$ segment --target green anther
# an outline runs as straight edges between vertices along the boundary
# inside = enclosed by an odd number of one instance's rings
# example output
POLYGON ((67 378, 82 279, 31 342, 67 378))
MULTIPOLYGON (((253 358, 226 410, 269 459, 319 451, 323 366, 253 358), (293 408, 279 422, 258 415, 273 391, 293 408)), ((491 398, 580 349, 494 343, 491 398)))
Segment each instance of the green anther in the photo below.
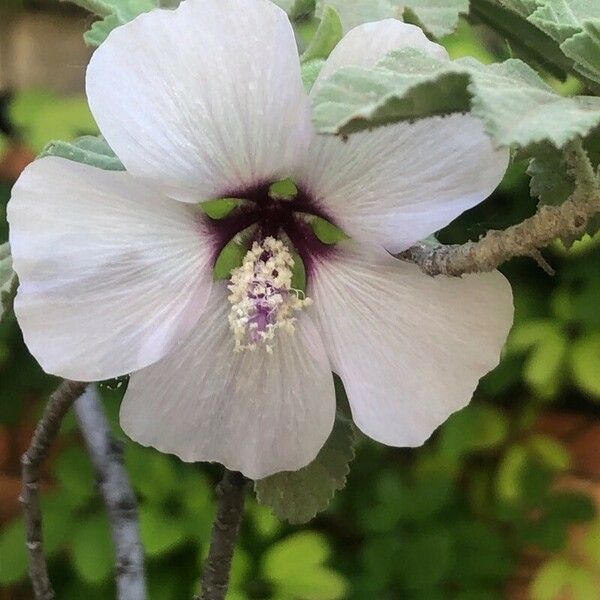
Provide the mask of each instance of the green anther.
POLYGON ((276 200, 282 200, 289 201, 294 199, 298 193, 298 188, 290 178, 273 183, 269 188, 269 197, 276 200))

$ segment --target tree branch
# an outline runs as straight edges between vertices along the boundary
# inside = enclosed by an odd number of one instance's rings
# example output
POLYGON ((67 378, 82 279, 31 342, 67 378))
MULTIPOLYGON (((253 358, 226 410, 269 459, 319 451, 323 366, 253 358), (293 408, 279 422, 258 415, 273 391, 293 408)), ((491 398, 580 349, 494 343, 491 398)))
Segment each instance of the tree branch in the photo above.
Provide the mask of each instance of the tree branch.
POLYGON ((202 592, 195 600, 224 600, 227 592, 232 560, 236 541, 243 517, 245 491, 247 480, 241 473, 233 472, 226 470, 225 474, 216 491, 219 497, 217 511, 212 533, 211 544, 202 580, 202 592))
POLYGON ((87 384, 73 381, 64 381, 50 397, 43 415, 36 428, 30 446, 21 459, 23 488, 20 500, 23 506, 26 526, 27 547, 29 555, 29 572, 36 600, 51 600, 55 598, 55 594, 49 579, 46 560, 43 548, 42 521, 39 494, 39 484, 41 467, 48 454, 51 445, 57 436, 64 417, 75 401, 86 390, 87 384))
POLYGON ((96 472, 101 493, 108 511, 116 552, 116 572, 117 596, 119 600, 146 600, 146 589, 144 573, 144 556, 138 522, 137 501, 126 470, 122 463, 122 445, 112 437, 109 424, 104 413, 96 386, 91 385, 76 402, 75 409, 81 432, 83 436, 96 472))
POLYGON ((565 152, 565 159, 570 175, 574 178, 576 187, 574 192, 569 199, 559 206, 544 205, 539 207, 535 215, 503 231, 490 231, 477 242, 470 242, 462 245, 432 246, 422 243, 416 245, 399 255, 399 258, 417 263, 424 272, 432 276, 438 275, 457 276, 471 273, 492 271, 505 262, 515 257, 524 256, 533 257, 546 271, 553 272, 541 255, 539 249, 548 246, 557 238, 566 237, 581 237, 592 219, 600 214, 600 184, 589 159, 579 140, 571 144, 565 152))

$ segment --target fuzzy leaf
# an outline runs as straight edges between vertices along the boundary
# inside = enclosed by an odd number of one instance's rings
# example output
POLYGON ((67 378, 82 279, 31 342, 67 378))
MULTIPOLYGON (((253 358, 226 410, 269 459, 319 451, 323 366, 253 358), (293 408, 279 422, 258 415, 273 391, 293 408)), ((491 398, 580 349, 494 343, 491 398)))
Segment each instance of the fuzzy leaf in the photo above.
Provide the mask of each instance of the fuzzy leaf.
POLYGON ((343 29, 340 17, 337 10, 329 6, 325 6, 320 23, 316 32, 308 47, 301 57, 302 62, 307 62, 316 59, 326 59, 336 46, 343 36, 343 29))
POLYGON ((85 9, 102 18, 103 19, 94 23, 89 31, 84 34, 84 39, 87 44, 94 47, 99 46, 106 38, 113 29, 130 21, 141 14, 161 6, 160 0, 69 0, 73 3, 85 9))
POLYGON ((271 507, 276 516, 293 524, 306 523, 328 506, 336 491, 343 489, 349 469, 349 464, 354 457, 354 448, 356 437, 354 426, 348 418, 338 414, 332 433, 317 457, 311 464, 296 472, 283 472, 255 482, 255 489, 258 501, 271 507))
POLYGON ((8 315, 12 313, 12 304, 15 296, 18 283, 17 277, 12 267, 12 258, 10 252, 10 247, 8 243, 0 244, 0 322, 8 315))
POLYGON ((62 141, 54 141, 49 143, 41 153, 40 158, 48 156, 56 156, 77 162, 82 163, 106 170, 123 171, 124 167, 107 143, 102 137, 88 136, 84 136, 71 143, 62 141))
POLYGON ((449 62, 433 58, 415 49, 402 49, 391 53, 374 68, 350 67, 342 68, 321 86, 314 101, 315 123, 321 133, 346 134, 396 122, 447 114, 470 111, 484 121, 487 132, 498 146, 515 146, 529 150, 544 141, 560 148, 577 136, 584 136, 600 123, 600 98, 588 96, 565 98, 555 92, 525 63, 512 59, 500 64, 484 65, 473 59, 467 58, 449 62))
POLYGON ((304 87, 307 92, 310 92, 315 82, 318 77, 323 66, 326 60, 320 59, 315 59, 302 63, 301 74, 304 87))
MULTIPOLYGON (((594 0, 496 0, 496 3, 516 13, 543 32, 557 44, 567 60, 571 61, 575 70, 585 79, 591 82, 593 87, 600 83, 600 3, 594 0)), ((476 4, 480 4, 481 0, 477 0, 476 4)))
POLYGON ((436 37, 441 37, 450 33, 455 30, 458 24, 459 15, 468 13, 469 9, 469 0, 408 0, 400 3, 403 8, 402 14, 405 21, 412 22, 418 25, 436 37))
POLYGON ((321 14, 325 6, 332 6, 339 12, 345 32, 363 23, 378 21, 389 18, 397 18, 419 25, 435 37, 440 37, 452 32, 457 27, 459 14, 468 12, 469 4, 468 0, 320 0, 317 4, 317 14, 321 14))

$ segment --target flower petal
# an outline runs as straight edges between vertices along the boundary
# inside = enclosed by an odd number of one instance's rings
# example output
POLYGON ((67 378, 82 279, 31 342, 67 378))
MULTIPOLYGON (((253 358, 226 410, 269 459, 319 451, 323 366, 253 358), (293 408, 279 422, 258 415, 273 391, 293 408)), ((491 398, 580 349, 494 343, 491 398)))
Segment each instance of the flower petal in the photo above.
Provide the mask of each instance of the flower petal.
POLYGON ((77 380, 90 381, 115 377, 146 366, 161 358, 190 333, 205 305, 212 285, 211 248, 201 218, 192 206, 158 196, 156 191, 123 172, 109 172, 51 156, 37 161, 27 168, 15 186, 8 208, 11 249, 20 285, 14 308, 27 345, 46 372, 77 380))
POLYGON ((480 378, 498 364, 500 353, 512 323, 513 309, 510 285, 499 272, 469 276, 459 279, 426 276, 414 265, 394 259, 378 247, 368 247, 349 241, 341 244, 333 259, 316 264, 312 287, 309 291, 333 369, 343 379, 356 425, 370 437, 391 446, 416 446, 422 444, 448 416, 469 402, 480 378))
POLYGON ((419 27, 390 18, 380 21, 363 24, 349 31, 338 44, 325 63, 311 92, 313 96, 321 82, 332 75, 337 69, 346 66, 373 67, 390 52, 402 48, 411 47, 422 51, 438 59, 450 60, 448 54, 444 47, 429 40, 419 27))
POLYGON ((186 0, 174 11, 154 10, 115 30, 94 54, 87 74, 87 91, 91 109, 107 141, 130 172, 169 186, 177 199, 196 201, 215 198, 250 185, 289 177, 291 168, 306 151, 312 130, 308 100, 302 86, 299 61, 292 29, 286 14, 268 0, 186 0))
POLYGON ((302 468, 314 459, 332 430, 335 413, 335 394, 330 367, 321 339, 307 313, 300 314, 294 334, 278 331, 272 355, 261 349, 235 353, 233 337, 227 319, 230 307, 225 286, 216 283, 207 310, 187 342, 182 347, 159 363, 132 375, 121 410, 121 424, 126 433, 139 442, 176 455, 186 461, 216 461, 255 480, 277 472, 302 468))
POLYGON ((326 136, 315 136, 308 158, 298 179, 300 183, 347 234, 360 240, 380 244, 392 252, 399 252, 447 225, 462 213, 487 198, 501 181, 508 165, 508 150, 495 150, 480 121, 469 115, 456 114, 451 116, 430 118, 411 123, 401 123, 351 135, 347 140, 326 136))

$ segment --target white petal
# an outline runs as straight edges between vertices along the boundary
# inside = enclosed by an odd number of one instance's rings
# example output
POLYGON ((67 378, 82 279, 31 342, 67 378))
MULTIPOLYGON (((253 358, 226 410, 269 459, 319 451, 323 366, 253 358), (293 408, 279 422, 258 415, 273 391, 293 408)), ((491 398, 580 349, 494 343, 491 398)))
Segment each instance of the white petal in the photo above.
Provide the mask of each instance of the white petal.
POLYGON ((310 292, 333 370, 343 379, 356 425, 370 437, 392 446, 416 446, 422 444, 447 417, 468 403, 481 376, 496 366, 513 318, 511 289, 506 279, 498 272, 457 278, 427 277, 414 265, 394 259, 376 247, 368 248, 352 241, 340 245, 334 259, 317 264, 310 292))
POLYGON ((288 177, 291 168, 306 151, 312 130, 308 101, 301 82, 299 61, 292 29, 286 14, 268 0, 186 0, 174 11, 154 10, 113 31, 93 56, 87 74, 87 92, 92 111, 104 136, 130 172, 181 190, 172 192, 180 199, 194 201, 218 197, 251 185, 288 177))
POLYGON ((11 246, 15 269, 21 281, 14 308, 28 348, 47 372, 76 380, 100 380, 121 375, 155 362, 188 335, 206 304, 211 288, 211 248, 202 222, 192 206, 159 197, 156 191, 123 172, 110 172, 58 158, 43 158, 27 168, 15 186, 8 208, 11 246))
POLYGON ((429 118, 413 123, 401 123, 351 135, 346 141, 330 136, 316 136, 301 174, 297 179, 339 226, 352 237, 382 245, 392 252, 399 252, 447 225, 462 213, 487 198, 501 181, 508 165, 508 150, 495 150, 480 121, 470 115, 457 115, 429 118))
POLYGON ((325 63, 311 92, 313 96, 321 82, 330 76, 341 67, 349 66, 370 67, 374 66, 391 51, 403 48, 411 47, 422 51, 437 59, 448 60, 449 56, 444 47, 429 40, 419 27, 390 18, 385 20, 364 24, 354 28, 346 34, 333 51, 325 63))
POLYGON ((235 353, 233 338, 226 318, 230 307, 224 287, 215 285, 209 305, 191 337, 182 347, 159 363, 132 375, 121 410, 121 423, 125 432, 138 442, 178 456, 185 461, 215 461, 256 480, 277 472, 302 468, 314 459, 332 430, 335 411, 335 395, 330 366, 320 337, 308 315, 301 313, 294 334, 278 333, 272 355, 260 349, 235 353))

